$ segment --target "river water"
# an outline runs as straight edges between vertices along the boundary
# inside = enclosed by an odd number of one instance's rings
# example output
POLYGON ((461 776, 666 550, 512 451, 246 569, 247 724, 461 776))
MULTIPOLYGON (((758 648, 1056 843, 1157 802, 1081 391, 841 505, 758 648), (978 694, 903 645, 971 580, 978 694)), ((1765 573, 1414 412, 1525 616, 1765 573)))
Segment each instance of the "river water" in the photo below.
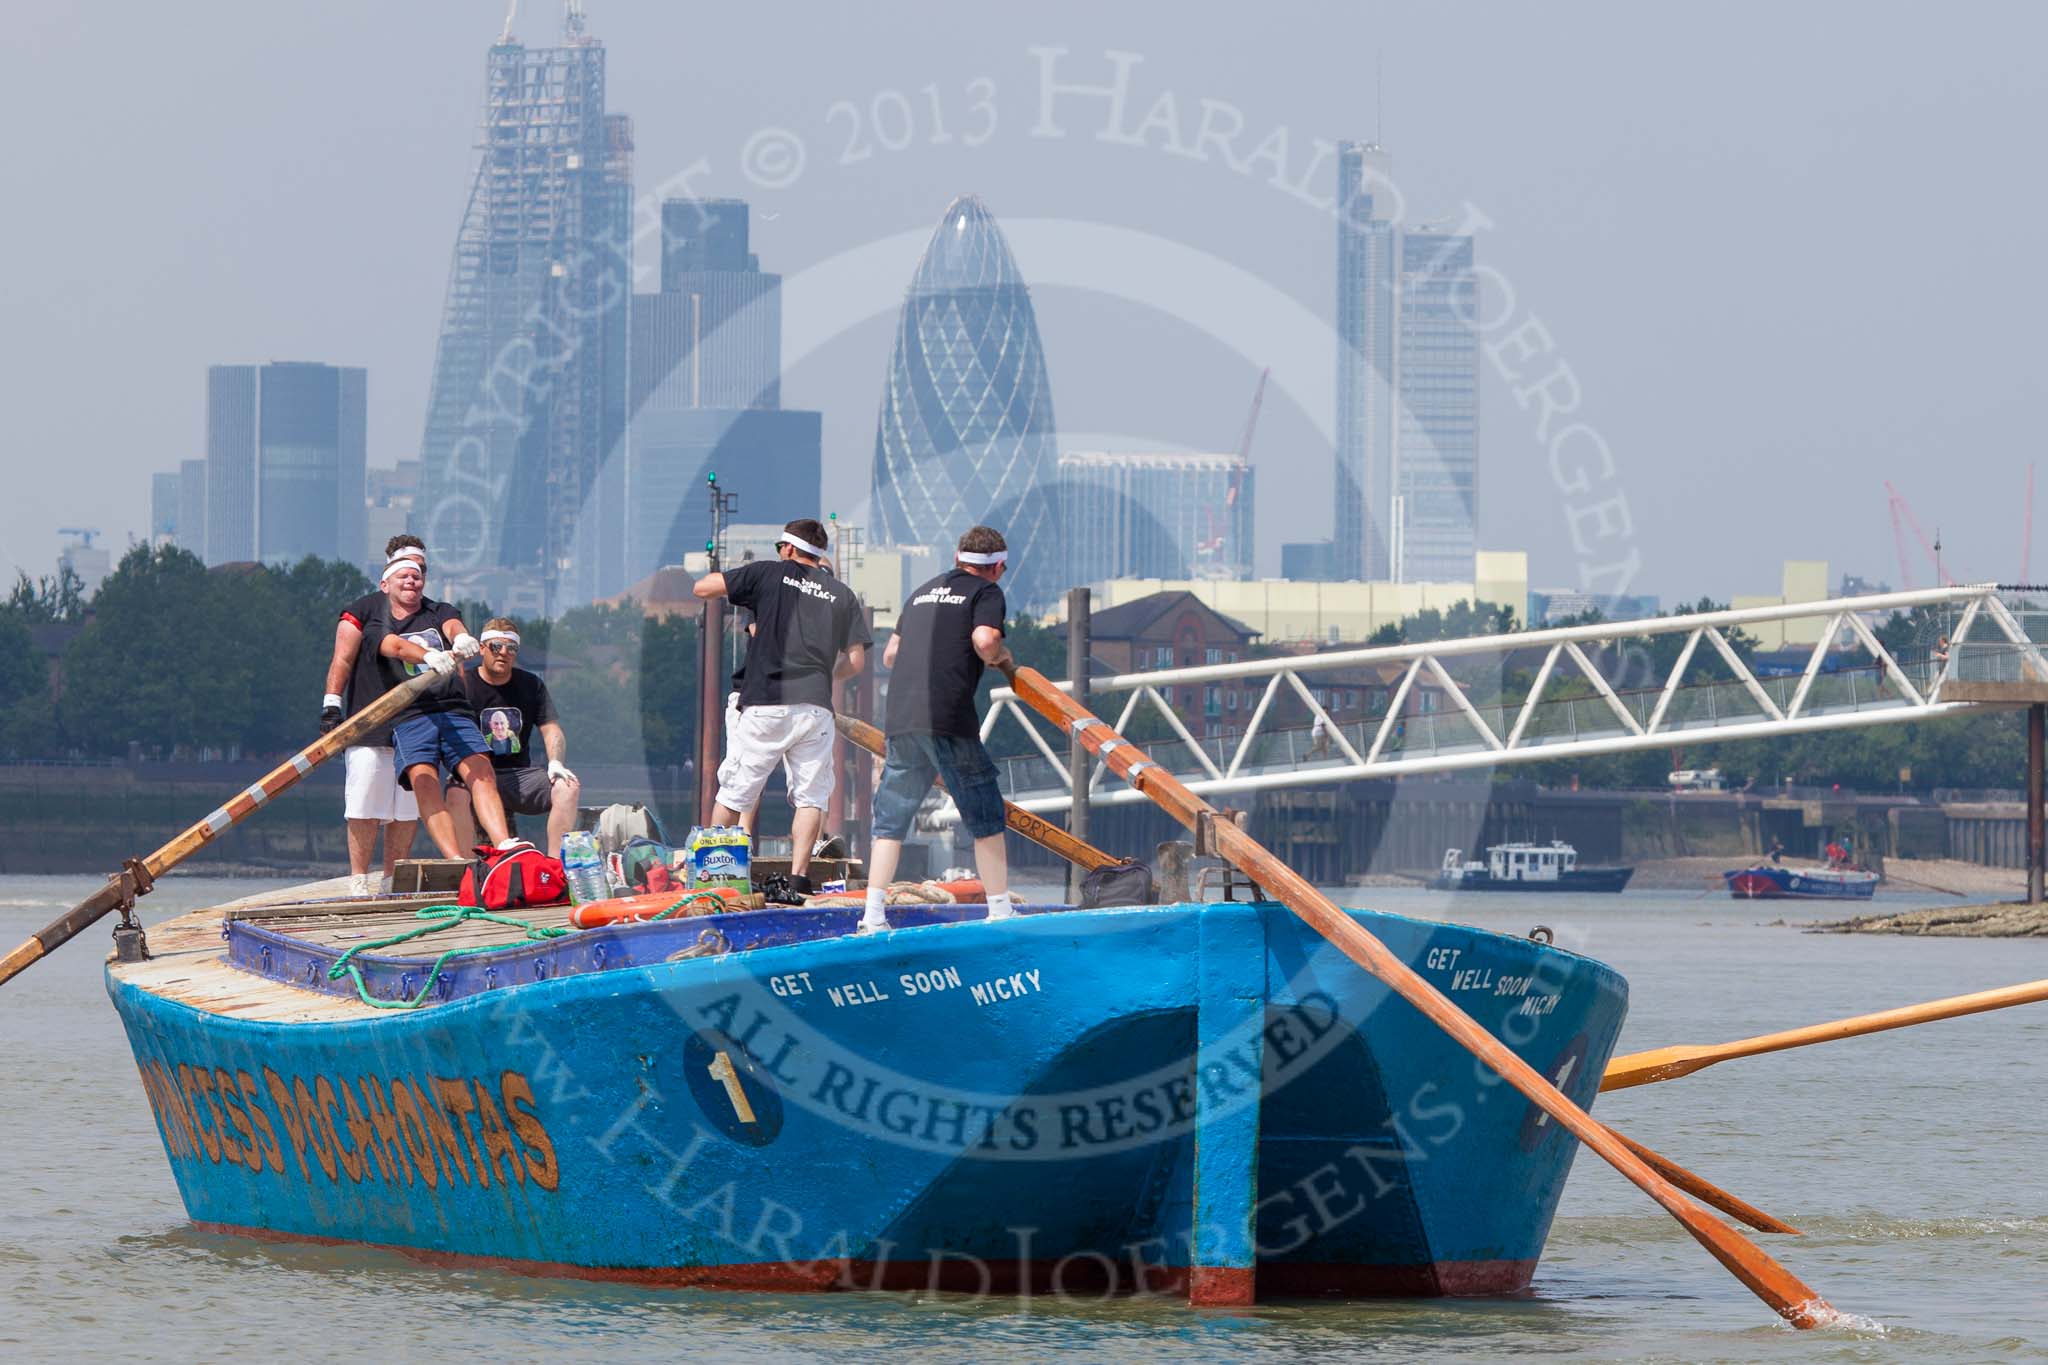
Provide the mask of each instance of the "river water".
MULTIPOLYGON (((1273 1305, 1238 1311, 1191 1311, 1169 1300, 1092 1302, 866 1294, 789 1296, 657 1291, 425 1268, 392 1254, 259 1243, 198 1233, 187 1224, 121 1029, 100 981, 105 935, 99 927, 0 990, 0 1021, 9 1060, 0 1100, 0 1350, 46 1358, 190 1358, 299 1350, 325 1357, 421 1358, 456 1354, 572 1362, 638 1355, 708 1359, 852 1358, 1177 1360, 1578 1355, 1615 1359, 1837 1361, 2048 1358, 2048 1006, 2035 1006, 1717 1066, 1683 1080, 1604 1096, 1599 1117, 1807 1232, 1762 1241, 1796 1273, 1869 1328, 1796 1334, 1782 1325, 1631 1184, 1582 1151, 1531 1292, 1515 1300, 1273 1305)), ((1628 975, 1633 999, 1622 1050, 1733 1038, 2048 975, 2048 941, 1927 940, 1808 935, 1774 921, 1785 907, 1661 890, 1576 900, 1523 894, 1451 898, 1418 890, 1349 891, 1347 902, 1523 933, 1535 922, 1628 975)), ((92 877, 0 877, 0 938, 10 947, 95 887, 92 877)), ((148 899, 149 919, 267 889, 267 883, 172 877, 148 899)), ((1885 896, 1898 909, 1935 901, 1885 896)))

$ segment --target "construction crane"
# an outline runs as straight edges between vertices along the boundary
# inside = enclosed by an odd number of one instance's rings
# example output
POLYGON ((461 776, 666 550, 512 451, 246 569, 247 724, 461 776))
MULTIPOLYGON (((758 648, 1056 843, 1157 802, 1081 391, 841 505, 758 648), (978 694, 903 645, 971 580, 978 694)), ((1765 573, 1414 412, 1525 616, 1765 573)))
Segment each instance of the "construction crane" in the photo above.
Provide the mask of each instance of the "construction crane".
POLYGON ((1240 439, 1225 498, 1221 507, 1211 504, 1206 510, 1207 534, 1197 547, 1197 558, 1207 569, 1211 576, 1224 577, 1228 567, 1218 562, 1228 539, 1228 517, 1234 512, 1248 467, 1249 453, 1262 406, 1263 397, 1270 374, 1270 367, 1264 367, 1257 381, 1254 395, 1240 439))

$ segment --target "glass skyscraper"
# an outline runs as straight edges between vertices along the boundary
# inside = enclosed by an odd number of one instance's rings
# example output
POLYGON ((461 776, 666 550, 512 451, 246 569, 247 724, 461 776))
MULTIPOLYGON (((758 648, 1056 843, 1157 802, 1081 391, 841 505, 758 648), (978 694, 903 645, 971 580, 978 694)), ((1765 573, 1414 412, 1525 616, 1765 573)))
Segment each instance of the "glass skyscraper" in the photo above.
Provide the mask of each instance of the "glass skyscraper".
POLYGON ((206 561, 211 564, 253 560, 286 565, 308 555, 362 564, 365 558, 366 371, 307 362, 211 366, 208 375, 208 456, 203 466, 207 490, 205 524, 206 561))
POLYGON ((1336 578, 1382 580, 1391 577, 1389 530, 1391 485, 1395 227, 1387 213, 1389 159, 1377 144, 1342 142, 1338 157, 1336 330, 1338 336, 1334 534, 1327 567, 1336 578))
POLYGON ((821 517, 821 419, 819 413, 782 410, 779 405, 781 354, 781 276, 762 271, 749 243, 749 206, 739 200, 669 200, 662 204, 661 290, 632 300, 628 443, 623 588, 703 547, 711 528, 705 474, 716 471, 722 490, 738 495, 740 521, 781 523, 800 517, 821 517))
POLYGON ((1393 557, 1403 581, 1459 582, 1472 576, 1476 549, 1478 398, 1477 290, 1471 237, 1418 230, 1401 234, 1399 348, 1396 359, 1399 425, 1394 470, 1393 557))
POLYGON ((1054 413, 1043 352, 1028 291, 996 221, 978 196, 964 195, 949 204, 917 266, 904 301, 881 406, 873 470, 873 511, 876 543, 929 551, 941 565, 950 565, 959 534, 978 522, 1002 531, 1010 547, 1011 575, 1004 583, 1012 604, 1029 610, 1045 606, 1075 578, 1064 557, 1059 517, 1054 413))
POLYGON ((624 461, 616 459, 625 427, 627 326, 631 285, 631 124, 606 110, 605 48, 583 30, 582 6, 570 5, 562 46, 530 49, 504 35, 488 51, 476 168, 450 268, 422 446, 423 474, 412 526, 430 545, 442 597, 474 592, 504 610, 536 611, 590 600, 607 576, 606 548, 617 549, 623 519, 624 461))
POLYGON ((1472 237, 1405 228, 1391 219, 1390 158, 1377 144, 1346 142, 1339 146, 1336 319, 1338 338, 1334 538, 1326 568, 1337 579, 1465 582, 1473 572, 1478 501, 1478 347, 1472 324, 1478 306, 1472 237))

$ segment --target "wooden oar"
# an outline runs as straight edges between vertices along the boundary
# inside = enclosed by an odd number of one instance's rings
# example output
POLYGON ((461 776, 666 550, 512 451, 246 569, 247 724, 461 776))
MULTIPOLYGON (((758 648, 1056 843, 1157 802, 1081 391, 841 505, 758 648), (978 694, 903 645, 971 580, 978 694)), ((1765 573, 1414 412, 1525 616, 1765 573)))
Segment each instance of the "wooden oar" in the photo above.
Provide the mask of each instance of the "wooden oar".
POLYGON ((1793 1325, 1806 1329, 1835 1321, 1840 1315, 1817 1294, 1755 1245, 1695 1204, 1626 1145, 1400 959, 1372 934, 1200 797, 1035 670, 1027 667, 1008 674, 1015 693, 1102 759, 1113 770, 1206 842, 1355 962, 1384 983, 1655 1200, 1738 1279, 1793 1325))
POLYGON ((108 913, 147 893, 156 879, 298 781, 313 768, 396 715, 440 678, 429 670, 395 688, 292 757, 144 859, 132 859, 98 891, 0 959, 1 985, 108 913))
POLYGON ((1783 1222, 1714 1185, 1676 1163, 1609 1127, 1607 1131, 1660 1175, 1682 1190, 1761 1232, 1791 1235, 1803 1235, 1799 1229, 1783 1222))
POLYGON ((1852 1037, 2014 1006, 2048 1001, 2048 979, 1948 998, 1716 1045, 1680 1045, 1626 1055, 1612 1060, 1603 1076, 1601 1092, 1678 1078, 1722 1061, 1852 1037))
MULTIPOLYGON (((1005 800, 1005 817, 1008 828, 1059 856, 1087 870, 1117 865, 1121 861, 1081 840, 1060 827, 1005 800)), ((886 755, 885 738, 881 730, 869 723, 844 713, 835 713, 839 733, 855 746, 880 759, 886 755)))

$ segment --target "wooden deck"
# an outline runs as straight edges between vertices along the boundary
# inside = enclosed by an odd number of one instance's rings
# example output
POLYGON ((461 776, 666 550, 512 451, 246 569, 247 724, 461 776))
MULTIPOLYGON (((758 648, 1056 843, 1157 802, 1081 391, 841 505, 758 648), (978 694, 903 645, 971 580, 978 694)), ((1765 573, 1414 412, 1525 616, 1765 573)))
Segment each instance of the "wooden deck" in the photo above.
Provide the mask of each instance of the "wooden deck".
MULTIPOLYGON (((115 978, 170 1000, 224 1016, 263 1022, 327 1022, 370 1018, 385 1013, 355 1000, 293 986, 233 967, 225 960, 222 928, 229 916, 259 923, 266 929, 301 936, 334 948, 392 936, 422 925, 415 912, 423 906, 449 903, 446 893, 316 905, 306 902, 347 894, 345 877, 294 887, 184 914, 147 929, 151 960, 136 964, 108 963, 115 978)), ((418 953, 429 958, 451 947, 508 946, 527 941, 520 928, 472 921, 421 939, 418 953)), ((569 905, 518 911, 516 917, 537 926, 568 927, 569 905)), ((394 950, 405 955, 408 944, 394 950)))

